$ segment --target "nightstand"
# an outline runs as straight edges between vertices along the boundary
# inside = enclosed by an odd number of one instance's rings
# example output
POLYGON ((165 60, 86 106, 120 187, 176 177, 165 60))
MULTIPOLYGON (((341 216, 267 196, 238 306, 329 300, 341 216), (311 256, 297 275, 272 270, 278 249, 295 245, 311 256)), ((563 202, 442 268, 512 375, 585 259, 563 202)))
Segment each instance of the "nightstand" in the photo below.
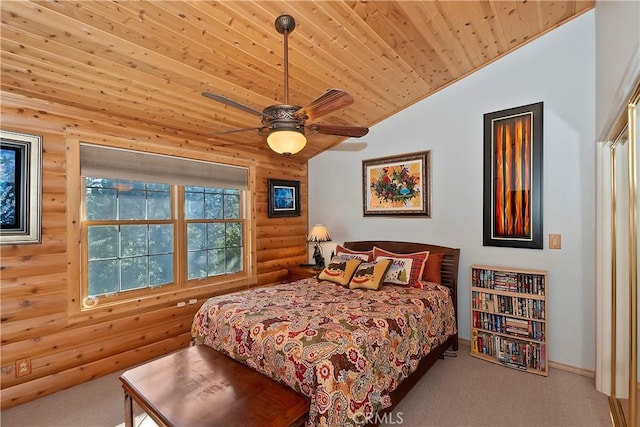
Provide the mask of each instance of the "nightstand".
POLYGON ((317 270, 312 267, 302 266, 292 266, 288 268, 288 279, 290 282, 302 279, 309 278, 316 276, 323 270, 321 269, 317 270))

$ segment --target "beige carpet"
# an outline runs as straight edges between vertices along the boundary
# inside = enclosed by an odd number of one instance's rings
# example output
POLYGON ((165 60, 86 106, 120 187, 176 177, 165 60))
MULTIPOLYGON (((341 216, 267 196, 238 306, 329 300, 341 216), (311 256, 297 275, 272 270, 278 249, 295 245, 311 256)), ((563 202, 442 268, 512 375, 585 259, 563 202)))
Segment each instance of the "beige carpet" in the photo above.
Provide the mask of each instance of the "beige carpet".
MULTIPOLYGON (((606 396, 596 391, 593 385, 593 379, 552 368, 547 378, 506 368, 473 358, 468 355, 470 347, 462 345, 457 357, 438 361, 391 414, 380 420, 383 426, 488 426, 611 427, 606 396)), ((0 417, 2 427, 24 426, 35 427, 113 427, 123 425, 123 393, 116 373, 1 412, 0 417)), ((149 418, 137 417, 143 427, 154 426, 149 418)))
MULTIPOLYGON (((593 378, 583 376, 556 369, 551 369, 548 378, 507 368, 471 357, 468 346, 461 346, 457 357, 438 361, 396 408, 395 412, 402 413, 405 426, 506 426, 587 427, 611 427, 607 396, 595 390, 593 378)), ((390 418, 386 425, 393 425, 390 418)))

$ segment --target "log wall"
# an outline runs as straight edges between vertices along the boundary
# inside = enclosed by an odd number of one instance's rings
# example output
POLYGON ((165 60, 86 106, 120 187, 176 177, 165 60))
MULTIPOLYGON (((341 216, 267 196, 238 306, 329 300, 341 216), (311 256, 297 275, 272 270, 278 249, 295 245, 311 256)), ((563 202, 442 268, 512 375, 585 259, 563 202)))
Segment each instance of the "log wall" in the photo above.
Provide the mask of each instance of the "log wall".
POLYGON ((250 161, 255 165, 256 192, 253 196, 255 217, 253 223, 257 256, 257 286, 264 285, 287 279, 287 265, 307 262, 307 163, 299 160, 261 153, 253 147, 213 145, 199 135, 161 128, 136 121, 123 121, 107 114, 98 114, 0 91, 3 129, 43 135, 42 200, 42 242, 38 244, 0 246, 0 270, 1 408, 14 406, 97 377, 129 367, 189 345, 192 316, 207 296, 195 289, 176 296, 176 300, 165 298, 157 304, 104 316, 75 318, 69 312, 70 278, 79 278, 79 271, 73 271, 77 262, 69 262, 70 247, 68 241, 70 214, 78 212, 79 206, 67 206, 67 200, 79 199, 67 195, 67 139, 79 133, 90 134, 105 140, 115 137, 148 147, 158 144, 192 154, 203 150, 250 161), (268 178, 300 180, 301 216, 288 218, 268 218, 267 182, 268 178), (16 360, 26 357, 31 359, 31 374, 17 378, 15 366, 16 360), (175 302, 197 297, 199 303, 178 308, 175 302))

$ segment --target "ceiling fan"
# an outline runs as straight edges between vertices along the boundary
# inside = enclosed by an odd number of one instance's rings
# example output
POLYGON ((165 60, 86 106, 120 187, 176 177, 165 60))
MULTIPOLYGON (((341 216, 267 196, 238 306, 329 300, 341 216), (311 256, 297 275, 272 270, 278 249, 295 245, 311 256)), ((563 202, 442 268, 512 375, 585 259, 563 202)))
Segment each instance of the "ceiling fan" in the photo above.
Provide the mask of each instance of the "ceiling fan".
POLYGON ((256 130, 260 135, 267 136, 267 143, 273 151, 288 156, 299 152, 306 144, 306 134, 324 134, 351 137, 362 137, 368 133, 368 128, 364 127, 331 125, 327 124, 307 123, 308 120, 312 120, 346 107, 354 102, 353 97, 343 90, 337 89, 330 89, 304 107, 289 104, 288 81, 288 36, 295 28, 295 19, 289 15, 281 15, 275 19, 275 28, 279 33, 284 35, 284 104, 277 104, 266 107, 262 112, 223 96, 203 91, 203 96, 226 105, 243 111, 261 117, 262 126, 227 130, 209 134, 215 135, 252 130, 256 130))
POLYGON ((329 148, 329 151, 335 151, 352 152, 361 151, 368 147, 368 142, 344 142, 329 148))

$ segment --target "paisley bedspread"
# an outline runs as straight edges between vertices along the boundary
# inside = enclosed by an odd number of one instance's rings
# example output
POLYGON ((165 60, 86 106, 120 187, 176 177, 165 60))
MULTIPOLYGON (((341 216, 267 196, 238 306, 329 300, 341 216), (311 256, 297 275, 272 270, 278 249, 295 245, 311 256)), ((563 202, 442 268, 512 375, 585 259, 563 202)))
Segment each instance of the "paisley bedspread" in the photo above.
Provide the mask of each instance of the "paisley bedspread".
POLYGON ((308 426, 319 425, 337 426, 362 424, 380 410, 391 405, 389 394, 405 378, 416 369, 421 358, 456 332, 454 309, 447 288, 432 283, 424 289, 385 285, 376 291, 359 289, 352 290, 326 281, 305 279, 295 282, 210 298, 197 312, 192 327, 192 335, 196 343, 210 346, 309 397, 311 401, 308 426))

